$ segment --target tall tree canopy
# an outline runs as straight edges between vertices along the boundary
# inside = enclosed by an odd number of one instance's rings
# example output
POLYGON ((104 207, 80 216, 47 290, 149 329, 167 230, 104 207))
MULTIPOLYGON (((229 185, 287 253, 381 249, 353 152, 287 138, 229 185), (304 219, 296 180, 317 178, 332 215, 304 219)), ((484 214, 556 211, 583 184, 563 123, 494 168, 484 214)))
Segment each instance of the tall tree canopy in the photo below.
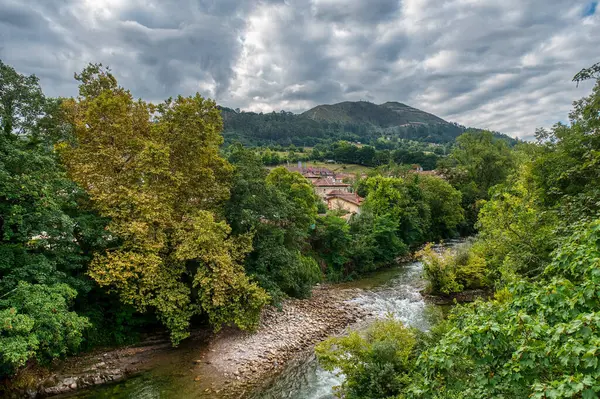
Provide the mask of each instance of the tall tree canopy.
POLYGON ((85 209, 85 197, 81 189, 68 178, 48 143, 42 142, 38 138, 49 136, 53 127, 46 122, 56 103, 45 98, 35 76, 23 76, 0 61, 0 122, 2 129, 0 136, 0 320, 0 375, 11 372, 31 358, 46 360, 75 351, 83 341, 83 332, 90 324, 88 319, 73 311, 73 303, 77 295, 84 296, 92 290, 94 284, 85 274, 91 251, 105 246, 106 238, 103 233, 104 221, 85 209))
POLYGON ((229 157, 235 166, 234 180, 231 197, 226 207, 227 218, 233 228, 235 234, 244 234, 253 233, 253 249, 246 259, 245 266, 248 273, 256 277, 262 286, 269 291, 276 302, 286 295, 301 297, 310 295, 313 285, 321 279, 321 273, 315 260, 305 254, 306 238, 310 226, 315 220, 317 199, 309 182, 299 174, 290 172, 283 168, 276 168, 270 172, 262 165, 261 161, 253 151, 237 147, 229 157))
POLYGON ((73 179, 85 188, 99 213, 110 218, 109 231, 121 240, 120 248, 96 255, 90 269, 91 276, 102 286, 108 286, 118 291, 122 300, 142 311, 152 308, 168 328, 175 343, 186 337, 190 319, 194 314, 206 314, 213 326, 234 323, 243 328, 249 328, 257 322, 259 311, 268 298, 265 292, 246 277, 242 265, 243 256, 251 249, 250 238, 231 240, 230 227, 219 218, 220 208, 228 197, 232 168, 219 154, 222 124, 219 111, 213 101, 203 99, 200 95, 170 99, 159 105, 134 100, 130 92, 118 85, 114 76, 100 65, 91 65, 75 77, 81 82, 79 97, 65 101, 63 105, 67 120, 72 128, 74 140, 61 146, 63 158, 73 179))
POLYGON ((457 138, 455 147, 449 156, 441 161, 439 167, 443 174, 462 194, 463 207, 466 212, 466 221, 465 232, 473 232, 473 227, 477 219, 477 214, 479 210, 479 201, 489 199, 489 189, 495 185, 503 182, 513 169, 515 163, 514 156, 506 141, 498 138, 488 131, 468 131, 457 138))

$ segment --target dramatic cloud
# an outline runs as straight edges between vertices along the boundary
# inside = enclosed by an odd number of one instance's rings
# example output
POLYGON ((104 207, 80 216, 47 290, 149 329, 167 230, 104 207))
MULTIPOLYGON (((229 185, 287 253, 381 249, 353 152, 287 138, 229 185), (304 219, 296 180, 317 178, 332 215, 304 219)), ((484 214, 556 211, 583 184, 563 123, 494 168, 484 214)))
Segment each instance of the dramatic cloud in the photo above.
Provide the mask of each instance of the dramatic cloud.
POLYGON ((0 0, 0 58, 24 73, 36 73, 48 94, 67 96, 77 93, 73 75, 89 62, 101 62, 112 67, 120 81, 137 96, 154 101, 178 94, 191 94, 198 91, 224 105, 257 111, 286 110, 303 111, 317 104, 361 99, 375 102, 400 101, 465 125, 493 129, 521 137, 531 137, 536 128, 566 119, 572 101, 588 93, 591 84, 575 86, 570 79, 579 70, 600 60, 595 48, 600 41, 600 17, 596 1, 580 0, 269 0, 28 0, 0 0))

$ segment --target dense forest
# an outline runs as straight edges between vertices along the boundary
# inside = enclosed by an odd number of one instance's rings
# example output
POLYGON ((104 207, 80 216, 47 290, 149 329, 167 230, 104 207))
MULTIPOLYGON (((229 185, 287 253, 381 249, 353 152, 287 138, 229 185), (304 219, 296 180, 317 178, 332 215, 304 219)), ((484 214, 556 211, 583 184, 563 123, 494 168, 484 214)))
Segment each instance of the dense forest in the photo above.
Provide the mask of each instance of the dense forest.
MULTIPOLYGON (((317 347, 318 357, 325 368, 342 371, 347 378, 338 393, 344 398, 593 398, 600 394, 599 334, 600 310, 600 79, 590 95, 576 102, 568 124, 557 123, 551 130, 538 130, 535 143, 513 142, 491 132, 465 129, 415 135, 398 133, 396 139, 386 140, 355 127, 285 113, 260 115, 234 112, 240 119, 233 123, 228 112, 202 96, 178 97, 156 104, 137 99, 101 64, 91 64, 78 74, 79 94, 74 98, 46 98, 35 76, 24 76, 0 61, 0 378, 7 379, 26 368, 95 348, 135 342, 143 331, 167 331, 174 346, 186 339, 193 328, 217 329, 230 325, 249 331, 256 327, 263 307, 290 298, 306 298, 316 283, 344 281, 396 263, 398 257, 420 250, 430 295, 447 296, 473 288, 490 292, 491 298, 455 307, 447 319, 428 332, 417 331, 394 319, 377 321, 368 331, 328 340, 317 347), (272 162, 272 148, 248 148, 245 144, 269 145, 283 137, 289 156, 306 155, 307 159, 327 159, 381 167, 354 181, 352 189, 365 198, 360 213, 348 217, 340 211, 327 211, 306 178, 272 162), (472 236, 461 246, 439 254, 426 244, 460 236, 472 236), (404 172, 397 164, 423 163, 432 169, 434 161, 440 176, 404 172), (307 154, 301 146, 314 146, 307 154)), ((600 64, 577 74, 575 81, 600 78, 600 64)))
POLYGON ((596 398, 600 395, 600 367, 598 350, 600 343, 600 201, 600 63, 575 75, 575 82, 595 78, 596 84, 591 95, 575 102, 569 124, 558 123, 548 130, 539 129, 534 143, 521 143, 512 150, 484 135, 464 135, 459 137, 455 149, 440 165, 453 187, 461 192, 468 227, 474 220, 477 233, 471 241, 456 249, 440 253, 427 246, 422 252, 429 293, 444 295, 482 287, 493 293, 493 298, 454 308, 447 319, 427 333, 418 332, 393 319, 379 321, 363 334, 355 332, 346 337, 329 339, 318 347, 318 354, 325 368, 341 370, 347 377, 339 392, 345 398, 596 398))
MULTIPOLYGON (((223 135, 227 143, 239 142, 247 146, 266 146, 279 145, 283 146, 312 147, 318 144, 329 144, 339 140, 373 145, 382 141, 391 143, 394 148, 400 148, 403 141, 408 140, 441 144, 450 143, 467 130, 464 126, 447 122, 435 116, 399 103, 389 103, 378 105, 364 102, 349 102, 325 106, 320 106, 300 114, 283 111, 267 113, 248 112, 221 107, 224 125, 223 135)), ((494 134, 512 143, 516 140, 499 133, 494 134)))

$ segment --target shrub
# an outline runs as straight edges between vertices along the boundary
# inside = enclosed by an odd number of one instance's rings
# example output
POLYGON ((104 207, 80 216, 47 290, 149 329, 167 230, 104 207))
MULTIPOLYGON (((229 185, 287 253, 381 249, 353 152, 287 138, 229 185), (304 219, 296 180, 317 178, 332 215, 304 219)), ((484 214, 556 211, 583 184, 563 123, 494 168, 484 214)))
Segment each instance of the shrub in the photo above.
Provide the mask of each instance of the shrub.
POLYGON ((364 334, 354 331, 347 336, 331 338, 323 342, 316 347, 317 356, 322 366, 329 371, 339 370, 346 378, 344 382, 340 387, 336 387, 337 396, 347 399, 357 399, 402 398, 399 396, 410 382, 410 375, 413 369, 416 357, 414 349, 416 340, 414 331, 404 326, 399 320, 389 319, 376 321, 364 334))
POLYGON ((470 243, 465 243, 457 247, 438 252, 429 244, 417 254, 423 260, 425 277, 428 281, 427 292, 431 294, 447 294, 457 293, 467 289, 474 289, 486 286, 487 282, 485 277, 486 267, 485 259, 474 250, 476 246, 470 243))
POLYGON ((83 330, 91 325, 86 318, 78 316, 75 312, 69 311, 69 307, 77 292, 65 284, 57 284, 53 286, 35 285, 21 282, 10 295, 0 303, 0 360, 0 375, 7 375, 11 374, 33 357, 42 362, 74 352, 81 345, 83 338, 83 330))

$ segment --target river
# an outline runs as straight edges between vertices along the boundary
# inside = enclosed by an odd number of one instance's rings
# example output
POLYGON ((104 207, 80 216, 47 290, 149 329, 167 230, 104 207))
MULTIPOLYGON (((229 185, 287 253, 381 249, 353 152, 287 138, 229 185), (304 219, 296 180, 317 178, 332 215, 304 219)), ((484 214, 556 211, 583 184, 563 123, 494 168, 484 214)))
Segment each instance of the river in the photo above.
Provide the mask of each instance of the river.
MULTIPOLYGON (((361 288, 363 293, 351 300, 371 314, 370 318, 350 327, 354 329, 363 329, 377 317, 394 317, 413 327, 426 331, 443 316, 444 308, 426 303, 419 292, 424 287, 421 262, 412 262, 377 272, 353 282, 341 284, 333 287, 348 288, 361 288)), ((189 367, 193 354, 181 356, 175 359, 166 359, 166 363, 161 364, 151 371, 115 384, 96 388, 78 393, 76 397, 89 399, 112 398, 155 399, 214 397, 199 390, 190 378, 182 378, 182 371, 189 367)), ((253 394, 252 399, 278 399, 282 398, 305 399, 333 399, 332 388, 341 383, 343 377, 326 371, 320 368, 312 351, 307 351, 290 362, 289 366, 263 389, 253 394)))

